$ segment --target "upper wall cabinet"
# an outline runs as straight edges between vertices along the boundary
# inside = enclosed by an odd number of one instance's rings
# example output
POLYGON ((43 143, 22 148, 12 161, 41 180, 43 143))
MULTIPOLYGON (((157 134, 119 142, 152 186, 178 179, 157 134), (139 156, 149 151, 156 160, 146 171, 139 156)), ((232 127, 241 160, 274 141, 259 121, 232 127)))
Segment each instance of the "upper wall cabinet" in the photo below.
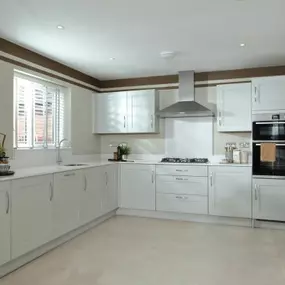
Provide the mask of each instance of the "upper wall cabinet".
POLYGON ((217 128, 219 132, 242 132, 251 131, 251 83, 240 83, 236 84, 231 84, 217 85, 217 128))
POLYGON ((94 100, 95 106, 94 110, 95 114, 94 119, 95 120, 94 133, 104 134, 113 133, 154 133, 158 132, 158 120, 156 116, 156 112, 159 104, 157 91, 153 90, 141 90, 137 91, 104 93, 95 94, 94 100))
POLYGON ((281 110, 279 111, 285 110, 285 76, 277 76, 275 77, 261 78, 257 78, 252 80, 252 111, 276 111, 281 110))

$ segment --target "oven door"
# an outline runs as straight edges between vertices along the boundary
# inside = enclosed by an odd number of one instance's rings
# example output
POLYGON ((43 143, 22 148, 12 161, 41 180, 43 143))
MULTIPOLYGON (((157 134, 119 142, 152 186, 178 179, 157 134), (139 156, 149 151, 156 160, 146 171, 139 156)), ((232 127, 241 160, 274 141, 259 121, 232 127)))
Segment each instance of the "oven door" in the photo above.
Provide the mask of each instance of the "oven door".
POLYGON ((253 143, 252 170, 252 174, 255 176, 270 176, 278 178, 279 177, 284 177, 285 175, 285 140, 284 142, 276 143, 276 161, 274 162, 264 162, 260 160, 261 154, 260 155, 261 149, 261 143, 253 143))
POLYGON ((270 140, 277 141, 285 141, 285 123, 284 119, 279 121, 259 121, 253 122, 253 128, 252 126, 253 134, 253 140, 256 141, 266 141, 270 140))

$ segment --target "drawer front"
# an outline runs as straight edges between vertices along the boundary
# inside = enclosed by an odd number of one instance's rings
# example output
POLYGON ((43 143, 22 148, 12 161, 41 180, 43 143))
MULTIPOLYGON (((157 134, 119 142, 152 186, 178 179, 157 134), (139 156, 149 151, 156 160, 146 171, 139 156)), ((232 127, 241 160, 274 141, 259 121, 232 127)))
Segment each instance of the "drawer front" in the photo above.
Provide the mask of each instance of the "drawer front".
POLYGON ((161 175, 180 175, 195 176, 199 176, 206 177, 208 174, 208 167, 206 166, 199 166, 195 165, 191 166, 171 165, 157 165, 156 168, 156 174, 161 175))
POLYGON ((159 211, 167 211, 181 213, 204 214, 208 214, 208 198, 203 196, 191 195, 183 195, 167 194, 163 194, 157 193, 156 196, 156 210, 159 211))
POLYGON ((180 176, 175 176, 157 175, 156 178, 156 192, 158 193, 175 194, 198 195, 202 195, 206 196, 208 195, 207 184, 208 184, 207 177, 180 176))

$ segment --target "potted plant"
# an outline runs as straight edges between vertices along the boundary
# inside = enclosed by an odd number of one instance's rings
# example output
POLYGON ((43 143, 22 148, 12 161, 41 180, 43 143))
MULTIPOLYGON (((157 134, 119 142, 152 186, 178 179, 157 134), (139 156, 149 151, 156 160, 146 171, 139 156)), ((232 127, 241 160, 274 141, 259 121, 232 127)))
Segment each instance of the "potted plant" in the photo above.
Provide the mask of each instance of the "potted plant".
POLYGON ((4 147, 0 145, 0 158, 7 156, 6 155, 5 148, 4 147))
POLYGON ((131 152, 131 148, 130 147, 126 145, 122 145, 121 147, 120 145, 120 151, 121 159, 123 160, 127 160, 128 156, 128 154, 129 156, 131 152))

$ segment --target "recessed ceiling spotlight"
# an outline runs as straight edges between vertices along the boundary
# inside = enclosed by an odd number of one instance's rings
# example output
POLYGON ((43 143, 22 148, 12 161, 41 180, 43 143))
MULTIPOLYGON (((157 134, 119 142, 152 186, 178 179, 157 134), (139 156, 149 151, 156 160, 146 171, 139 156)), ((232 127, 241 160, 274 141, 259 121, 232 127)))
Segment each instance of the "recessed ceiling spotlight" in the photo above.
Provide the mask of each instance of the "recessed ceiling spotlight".
POLYGON ((57 25, 57 29, 63 30, 64 28, 65 27, 61 25, 57 25))
POLYGON ((177 52, 171 51, 162 51, 160 54, 161 57, 165 59, 173 59, 175 57, 176 53, 177 52))
POLYGON ((116 59, 114 57, 110 57, 110 58, 108 59, 112 61, 116 59))
POLYGON ((245 47, 245 43, 241 43, 240 46, 241 47, 245 47))

